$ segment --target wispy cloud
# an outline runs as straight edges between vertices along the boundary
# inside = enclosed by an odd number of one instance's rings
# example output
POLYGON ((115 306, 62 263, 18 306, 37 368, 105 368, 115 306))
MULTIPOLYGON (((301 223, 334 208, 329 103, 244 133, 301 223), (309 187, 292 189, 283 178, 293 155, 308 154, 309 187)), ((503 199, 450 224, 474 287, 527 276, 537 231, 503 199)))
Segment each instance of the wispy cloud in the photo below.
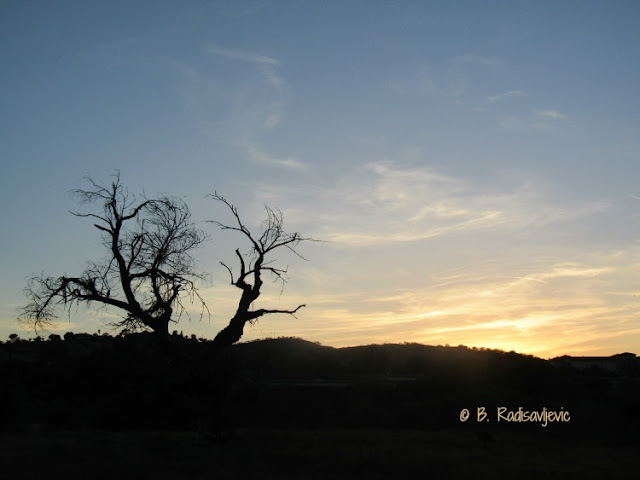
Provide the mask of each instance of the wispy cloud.
POLYGON ((238 144, 240 139, 255 135, 261 132, 273 130, 281 124, 287 99, 287 84, 278 71, 280 61, 267 55, 224 48, 216 44, 210 44, 204 49, 212 58, 225 58, 231 60, 230 64, 222 66, 217 63, 213 70, 206 70, 175 59, 165 60, 170 69, 178 75, 180 80, 175 87, 176 92, 187 109, 198 117, 198 124, 204 127, 204 132, 238 144), (235 66, 249 65, 253 67, 248 75, 246 69, 233 68, 235 66))
POLYGON ((526 96, 526 92, 519 90, 513 90, 490 96, 486 100, 485 104, 492 104, 504 100, 511 98, 526 96))
MULTIPOLYGON (((207 51, 213 55, 254 65, 257 69, 262 87, 258 92, 264 92, 259 97, 243 99, 242 94, 236 101, 238 108, 250 110, 250 115, 245 115, 241 112, 236 116, 243 118, 255 117, 256 110, 260 113, 261 120, 260 128, 268 130, 274 129, 280 125, 286 101, 286 84, 283 78, 278 74, 277 68, 281 63, 276 59, 266 55, 224 48, 215 44, 210 44, 207 51)), ((245 123, 244 132, 245 137, 250 133, 246 130, 252 128, 253 122, 245 123)), ((256 90, 251 87, 248 91, 256 90)), ((229 86, 232 90, 235 86, 229 86)))
MULTIPOLYGON (((613 354, 613 350, 601 351, 602 339, 625 334, 640 338, 640 328, 635 326, 640 304, 606 293, 614 289, 621 276, 630 278, 638 275, 640 264, 627 261, 637 255, 637 249, 614 255, 580 255, 579 259, 564 261, 548 257, 550 250, 543 258, 536 256, 516 261, 512 258, 497 258, 493 261, 469 265, 460 270, 434 267, 428 269, 428 276, 421 274, 416 264, 408 273, 410 288, 390 288, 388 283, 376 293, 361 296, 341 293, 341 283, 337 278, 327 279, 325 293, 308 298, 309 303, 317 305, 317 316, 333 326, 329 331, 301 325, 304 336, 335 345, 348 345, 364 333, 371 342, 400 342, 408 339, 429 344, 461 344, 520 351, 550 357, 565 354, 613 354), (335 294, 327 294, 326 290, 334 287, 335 294)), ((373 266, 363 265, 361 279, 375 272, 375 261, 373 266)), ((352 285, 355 278, 351 275, 344 280, 352 285)), ((422 263, 426 259, 416 258, 414 262, 422 263)), ((386 270, 383 275, 392 277, 386 270)))
POLYGON ((255 145, 247 144, 247 153, 250 159, 255 162, 264 165, 295 170, 303 170, 307 169, 307 165, 303 162, 293 157, 286 157, 280 158, 271 155, 255 145))
POLYGON ((334 345, 361 344, 364 336, 368 342, 400 342, 410 340, 432 344, 462 344, 519 351, 549 357, 566 353, 589 354, 598 348, 598 335, 619 335, 633 330, 640 308, 631 279, 640 274, 638 248, 593 254, 572 231, 574 226, 593 224, 611 207, 604 201, 557 200, 531 177, 519 173, 515 182, 502 187, 448 174, 445 170, 419 163, 419 158, 403 163, 389 159, 362 163, 331 180, 304 185, 256 184, 250 189, 256 193, 256 206, 265 202, 282 207, 288 227, 329 242, 315 245, 305 253, 311 260, 291 285, 297 290, 286 293, 299 296, 310 306, 301 322, 270 324, 281 335, 296 335, 334 345), (576 337, 591 343, 575 345, 576 337))
POLYGON ((566 117, 565 115, 555 110, 535 110, 534 113, 535 116, 543 118, 560 119, 562 119, 566 117))
POLYGON ((199 116, 206 115, 209 108, 211 108, 212 103, 217 103, 218 99, 223 92, 223 85, 213 77, 205 75, 195 67, 172 59, 168 59, 167 63, 172 72, 178 76, 180 80, 174 88, 176 93, 182 102, 183 106, 191 112, 199 116))
POLYGON ((208 47, 208 51, 213 54, 233 59, 245 61, 256 64, 263 65, 279 65, 280 62, 274 58, 265 55, 235 50, 228 49, 215 44, 210 44, 208 47))
POLYGON ((534 110, 527 116, 521 116, 511 115, 503 116, 499 123, 501 127, 507 130, 519 131, 523 132, 541 130, 558 130, 569 125, 567 115, 557 110, 551 109, 544 109, 542 110, 534 110))
POLYGON ((304 223, 313 218, 313 222, 309 227, 317 237, 333 241, 336 246, 355 248, 368 248, 418 242, 445 237, 456 238, 470 232, 486 232, 493 235, 499 231, 511 234, 525 232, 531 229, 547 229, 551 226, 602 213, 609 207, 605 201, 591 201, 568 205, 554 205, 545 199, 543 190, 538 190, 526 183, 515 185, 508 190, 500 192, 490 185, 483 185, 447 175, 432 167, 422 166, 403 166, 389 160, 366 163, 344 175, 333 186, 289 192, 281 186, 272 191, 266 186, 259 187, 263 193, 269 190, 269 199, 283 205, 299 205, 290 212, 296 220, 304 223))
POLYGON ((527 93, 521 90, 512 90, 492 95, 488 96, 482 100, 478 102, 476 106, 476 110, 480 111, 484 111, 488 109, 488 107, 492 106, 496 104, 502 103, 515 98, 527 96, 527 93))
POLYGON ((534 128, 546 130, 552 129, 556 129, 562 125, 567 125, 567 116, 559 111, 550 109, 546 109, 544 110, 535 110, 532 115, 532 119, 531 123, 534 128))
POLYGON ((281 126, 283 119, 288 96, 288 85, 279 72, 280 61, 272 56, 253 52, 227 48, 212 42, 206 46, 206 52, 214 59, 228 59, 222 69, 206 73, 187 64, 170 61, 171 68, 179 74, 182 79, 176 91, 187 107, 199 116, 198 125, 204 133, 239 150, 242 156, 253 162, 268 166, 300 171, 308 168, 300 159, 289 156, 278 156, 269 152, 265 135, 281 126), (234 68, 234 66, 250 66, 248 75, 247 68, 234 68))

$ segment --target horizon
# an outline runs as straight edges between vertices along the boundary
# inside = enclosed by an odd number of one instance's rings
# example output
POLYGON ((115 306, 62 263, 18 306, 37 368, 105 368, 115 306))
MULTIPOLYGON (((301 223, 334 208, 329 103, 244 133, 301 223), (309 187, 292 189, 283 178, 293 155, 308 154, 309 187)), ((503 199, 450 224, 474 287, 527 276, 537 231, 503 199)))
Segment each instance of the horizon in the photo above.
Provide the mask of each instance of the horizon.
MULTIPOLYGON (((619 352, 611 355, 601 356, 568 355, 564 354, 546 358, 522 352, 468 345, 432 344, 417 342, 393 342, 335 346, 295 336, 286 336, 270 337, 266 336, 252 339, 241 339, 229 347, 239 345, 278 340, 285 340, 298 341, 323 347, 338 349, 393 346, 413 346, 454 349, 459 348, 477 351, 484 351, 527 356, 541 359, 547 361, 568 357, 577 359, 594 358, 606 359, 624 355, 633 355, 638 358, 637 354, 633 352, 619 352)), ((117 333, 99 331, 95 332, 77 332, 67 331, 62 335, 52 332, 47 335, 36 335, 23 338, 15 332, 9 335, 18 335, 15 341, 33 344, 52 341, 70 341, 64 336, 71 333, 73 337, 82 336, 94 338, 117 338, 122 336, 117 333), (52 340, 51 335, 58 335, 58 340, 52 340)), ((175 330, 168 335, 173 337, 177 336, 185 340, 200 342, 211 342, 212 338, 198 337, 194 334, 188 335, 175 330)), ((155 335, 152 331, 127 332, 121 337, 140 335, 155 335)), ((4 341, 0 339, 0 343, 7 344, 15 342, 10 338, 4 341)))
MULTIPOLYGON (((202 222, 209 220, 229 221, 229 212, 204 196, 217 191, 230 200, 250 228, 259 228, 265 203, 284 212, 284 229, 327 242, 302 244, 299 252, 310 261, 280 254, 277 265, 290 267, 285 291, 267 281, 257 308, 289 308, 306 303, 296 316, 269 315, 245 330, 242 341, 278 336, 295 336, 330 346, 409 342, 499 349, 549 358, 563 355, 604 356, 636 351, 640 345, 640 167, 640 57, 639 2, 571 2, 433 2, 240 2, 186 3, 143 1, 134 3, 37 2, 4 4, 0 18, 0 55, 4 62, 0 116, 0 152, 5 160, 0 186, 3 229, 0 238, 0 337, 31 334, 16 322, 28 276, 40 272, 55 276, 81 272, 85 261, 102 258, 100 239, 91 223, 68 214, 80 208, 69 195, 87 175, 104 184, 119 169, 123 183, 135 195, 168 193, 185 200, 212 240, 197 252, 197 265, 211 277, 199 286, 212 314, 200 321, 197 308, 170 329, 211 339, 227 323, 239 298, 219 260, 231 264, 244 239, 202 222)), ((78 309, 69 316, 61 310, 55 333, 105 330, 118 311, 78 309)))

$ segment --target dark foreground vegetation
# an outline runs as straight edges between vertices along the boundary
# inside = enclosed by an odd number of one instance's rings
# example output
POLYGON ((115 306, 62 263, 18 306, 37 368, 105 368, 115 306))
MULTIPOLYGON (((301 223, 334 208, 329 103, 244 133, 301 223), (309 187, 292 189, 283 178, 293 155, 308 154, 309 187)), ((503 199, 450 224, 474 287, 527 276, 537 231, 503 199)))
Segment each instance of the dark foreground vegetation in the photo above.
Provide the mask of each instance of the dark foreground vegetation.
POLYGON ((70 334, 45 341, 20 341, 17 337, 0 345, 0 373, 2 378, 0 463, 7 478, 211 478, 264 477, 265 473, 316 478, 428 478, 579 478, 625 478, 640 467, 637 456, 640 421, 640 374, 636 358, 628 358, 613 369, 593 367, 580 370, 563 361, 550 361, 509 352, 411 344, 366 346, 336 349, 297 339, 275 339, 239 344, 227 349, 213 367, 216 385, 199 385, 198 369, 194 366, 208 342, 173 334, 169 352, 157 346, 152 335, 107 336, 70 334), (517 421, 520 406, 523 412, 559 412, 559 422, 517 421), (213 420, 204 432, 199 422, 202 398, 207 398, 213 420), (469 410, 469 419, 461 421, 464 409, 469 410), (497 414, 499 407, 505 408, 501 422, 497 414), (480 423, 477 412, 488 414, 480 423))

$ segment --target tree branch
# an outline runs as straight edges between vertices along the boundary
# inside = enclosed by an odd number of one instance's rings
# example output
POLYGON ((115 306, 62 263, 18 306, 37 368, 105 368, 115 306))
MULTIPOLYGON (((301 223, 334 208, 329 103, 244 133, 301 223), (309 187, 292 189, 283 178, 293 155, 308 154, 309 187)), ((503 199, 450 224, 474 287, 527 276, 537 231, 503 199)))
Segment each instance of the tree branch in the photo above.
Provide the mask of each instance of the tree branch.
POLYGON ((295 313, 306 305, 300 305, 293 310, 285 309, 262 309, 252 310, 251 305, 260 297, 263 284, 261 274, 268 271, 283 283, 281 294, 286 280, 287 269, 273 265, 273 260, 266 260, 272 252, 283 247, 296 254, 300 258, 307 260, 294 249, 302 241, 310 240, 296 232, 291 234, 284 231, 282 212, 265 205, 266 219, 262 224, 260 234, 255 236, 242 221, 239 215, 237 208, 222 196, 215 192, 210 197, 226 206, 231 213, 233 220, 231 225, 215 220, 210 222, 222 229, 239 232, 251 243, 251 250, 247 256, 249 260, 240 253, 240 249, 236 249, 235 253, 240 265, 240 274, 235 280, 231 268, 226 264, 221 262, 228 272, 231 278, 231 283, 241 289, 242 293, 235 314, 227 326, 214 339, 214 348, 221 348, 236 342, 240 339, 243 333, 244 326, 247 322, 252 323, 260 317, 269 314, 289 314, 295 317, 295 313), (246 282, 248 276, 252 277, 252 285, 246 282))
POLYGON ((56 278, 34 275, 25 291, 31 302, 22 309, 21 319, 28 320, 37 329, 49 324, 56 318, 55 307, 60 305, 68 311, 73 303, 88 303, 95 302, 120 309, 124 314, 123 320, 115 325, 131 330, 150 329, 168 335, 167 327, 175 306, 179 318, 186 311, 181 300, 182 295, 202 303, 202 312, 209 311, 194 282, 205 277, 197 273, 192 252, 206 240, 207 236, 192 223, 189 209, 183 201, 166 196, 152 199, 143 196, 140 202, 120 183, 120 175, 117 171, 114 180, 107 186, 101 185, 90 178, 86 179, 90 187, 73 191, 80 204, 92 204, 102 211, 85 213, 71 212, 74 216, 98 221, 92 225, 105 234, 102 240, 108 254, 101 263, 90 263, 81 276, 56 278))

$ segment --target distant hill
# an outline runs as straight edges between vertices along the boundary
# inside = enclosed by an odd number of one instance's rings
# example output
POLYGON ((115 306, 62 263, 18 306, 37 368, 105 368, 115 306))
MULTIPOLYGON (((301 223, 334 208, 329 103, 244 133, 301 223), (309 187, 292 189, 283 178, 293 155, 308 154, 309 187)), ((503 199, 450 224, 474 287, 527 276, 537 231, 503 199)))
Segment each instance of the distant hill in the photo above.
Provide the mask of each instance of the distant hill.
MULTIPOLYGON (((173 335, 169 352, 160 349, 149 333, 118 337, 78 334, 45 341, 13 341, 0 344, 0 372, 6 394, 0 397, 0 420, 3 429, 19 429, 34 422, 55 429, 100 428, 124 430, 193 429, 204 397, 226 422, 239 426, 317 427, 439 428, 478 428, 475 413, 480 406, 490 413, 501 407, 571 412, 571 424, 550 426, 547 430, 581 437, 634 439, 640 423, 637 408, 640 398, 640 376, 635 355, 629 354, 615 358, 625 361, 625 369, 577 368, 571 356, 550 361, 513 352, 463 347, 433 346, 410 343, 334 348, 296 338, 278 338, 241 343, 227 349, 211 366, 199 364, 207 341, 173 335), (459 421, 464 408, 474 414, 466 424, 459 421)), ((539 425, 502 422, 500 428, 543 428, 539 425)))

